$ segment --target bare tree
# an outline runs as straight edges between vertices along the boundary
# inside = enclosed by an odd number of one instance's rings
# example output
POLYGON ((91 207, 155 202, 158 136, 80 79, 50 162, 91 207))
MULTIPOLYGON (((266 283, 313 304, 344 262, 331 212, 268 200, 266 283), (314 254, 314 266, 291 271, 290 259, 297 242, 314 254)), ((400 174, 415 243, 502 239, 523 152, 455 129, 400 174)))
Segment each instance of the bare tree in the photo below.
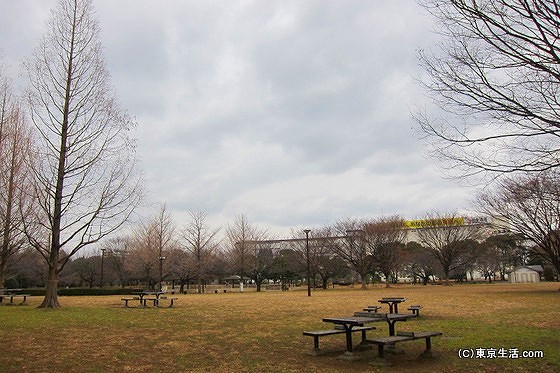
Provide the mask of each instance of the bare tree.
POLYGON ((406 243, 405 254, 407 265, 407 271, 414 279, 415 282, 418 277, 422 280, 423 285, 427 285, 431 277, 435 276, 435 268, 437 264, 437 260, 431 253, 429 250, 417 242, 414 241, 406 243))
POLYGON ((162 289, 162 282, 165 276, 164 266, 167 271, 167 265, 164 265, 170 250, 178 247, 175 224, 165 204, 162 204, 154 215, 136 229, 135 235, 135 241, 134 260, 138 266, 136 266, 146 277, 147 286, 151 288, 151 282, 157 280, 158 286, 158 291, 162 289))
POLYGON ((103 242, 101 249, 106 254, 107 267, 118 279, 120 286, 124 288, 128 281, 129 275, 128 256, 133 243, 131 238, 126 236, 120 236, 118 237, 113 237, 103 242))
POLYGON ((253 241, 263 240, 266 234, 266 232, 254 226, 249 224, 247 217, 244 215, 240 215, 235 218, 233 223, 227 227, 226 232, 229 242, 228 256, 233 271, 240 275, 242 279, 251 272, 254 261, 255 249, 256 247, 253 241))
POLYGON ((99 284, 100 268, 100 261, 98 256, 93 257, 87 257, 79 257, 73 260, 69 266, 72 272, 74 272, 80 280, 86 283, 91 290, 96 284, 99 284))
POLYGON ((134 230, 133 236, 129 253, 129 262, 130 269, 135 278, 142 280, 145 284, 146 289, 153 289, 156 285, 159 279, 159 253, 157 241, 156 225, 148 223, 142 224, 134 230))
POLYGON ((58 275, 70 258, 84 247, 96 242, 121 227, 138 204, 141 197, 138 178, 135 174, 135 160, 133 143, 128 135, 134 123, 127 114, 120 109, 111 88, 109 75, 103 63, 98 23, 94 18, 94 12, 91 0, 60 0, 48 23, 48 30, 32 57, 25 64, 30 86, 27 95, 31 119, 37 131, 39 153, 34 168, 35 187, 33 192, 41 208, 33 217, 35 225, 41 228, 43 235, 28 235, 32 244, 43 256, 49 267, 46 295, 40 307, 47 308, 56 308, 60 306, 57 295, 58 275), (67 255, 61 255, 63 247, 67 255))
POLYGON ((483 193, 479 197, 479 208, 490 215, 496 216, 497 220, 506 229, 518 237, 534 243, 531 254, 544 260, 552 265, 560 275, 560 176, 558 171, 552 170, 537 175, 519 176, 515 178, 509 178, 502 180, 496 190, 483 193))
POLYGON ((4 75, 1 64, 0 66, 0 287, 4 287, 6 270, 9 264, 13 260, 14 256, 22 247, 26 241, 23 233, 23 220, 27 215, 28 209, 33 201, 25 194, 29 186, 28 179, 28 162, 32 154, 30 133, 20 106, 11 95, 9 81, 4 75))
POLYGON ((560 166, 560 112, 559 108, 560 86, 560 7, 557 0, 418 0, 439 22, 443 40, 435 50, 420 52, 420 59, 430 77, 423 82, 442 111, 434 117, 422 112, 416 114, 416 119, 427 139, 432 142, 434 153, 445 158, 455 170, 462 170, 464 176, 482 172, 507 173, 520 170, 536 172, 560 166))
POLYGON ((406 232, 404 229, 404 220, 397 216, 394 217, 380 218, 364 224, 364 233, 368 250, 373 256, 373 264, 385 277, 386 287, 390 287, 390 280, 391 274, 397 272, 398 267, 403 261, 403 247, 406 236, 406 232))
POLYGON ((445 283, 449 284, 450 273, 454 270, 460 268, 465 263, 473 259, 465 242, 480 239, 480 225, 464 225, 462 219, 455 214, 442 214, 438 212, 427 214, 423 220, 423 226, 416 231, 419 243, 428 249, 431 254, 435 257, 443 272, 445 283))
POLYGON ((526 255, 524 247, 519 243, 525 239, 509 233, 502 233, 501 234, 493 235, 487 238, 483 243, 486 249, 494 253, 493 255, 499 259, 499 269, 498 269, 502 281, 506 280, 505 276, 508 271, 516 266, 524 264, 524 260, 526 255))
POLYGON ((367 289, 366 279, 368 273, 373 269, 373 257, 367 242, 365 235, 365 224, 361 221, 349 219, 335 223, 333 230, 339 236, 346 238, 342 240, 338 240, 337 244, 334 248, 338 256, 342 258, 351 269, 361 276, 361 287, 363 290, 367 289))
POLYGON ((199 211, 192 211, 188 213, 190 218, 185 227, 182 233, 182 237, 184 241, 182 245, 185 250, 190 253, 194 259, 195 267, 195 275, 197 279, 198 293, 203 293, 203 283, 206 279, 206 268, 213 254, 216 250, 219 244, 217 239, 217 235, 220 229, 211 229, 206 222, 206 213, 199 211))
POLYGON ((251 249, 249 257, 248 275, 255 283, 257 292, 260 292, 263 282, 271 276, 274 269, 277 251, 273 244, 269 243, 252 243, 250 245, 251 249))
POLYGON ((28 288, 35 287, 43 287, 46 282, 46 264, 38 252, 32 248, 25 247, 16 254, 17 257, 10 269, 11 278, 16 281, 18 287, 24 287, 28 288))
MULTIPOLYGON (((335 235, 332 227, 326 227, 311 230, 309 245, 310 273, 311 278, 315 280, 318 274, 321 280, 323 289, 327 289, 328 280, 337 275, 345 275, 348 271, 348 267, 344 261, 337 255, 335 249, 339 240, 335 235)), ((299 235, 293 234, 294 238, 299 238, 295 246, 300 258, 301 268, 300 273, 304 274, 306 265, 306 243, 303 239, 302 231, 298 230, 299 235)))
POLYGON ((182 293, 185 291, 185 285, 189 285, 190 281, 194 278, 195 269, 195 265, 191 256, 185 251, 178 247, 170 250, 167 255, 168 255, 169 260, 167 260, 168 270, 171 277, 179 283, 179 292, 182 293))

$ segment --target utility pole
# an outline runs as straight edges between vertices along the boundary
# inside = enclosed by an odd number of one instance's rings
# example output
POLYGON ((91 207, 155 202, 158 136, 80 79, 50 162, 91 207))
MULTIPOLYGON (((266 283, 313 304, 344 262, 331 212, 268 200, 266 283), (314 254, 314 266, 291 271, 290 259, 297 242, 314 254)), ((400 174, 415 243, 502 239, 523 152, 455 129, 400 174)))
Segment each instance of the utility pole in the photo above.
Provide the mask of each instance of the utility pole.
POLYGON ((309 229, 305 229, 304 232, 306 235, 306 262, 307 282, 307 289, 308 297, 312 296, 311 295, 310 273, 310 269, 309 248, 309 234, 311 230, 309 229))

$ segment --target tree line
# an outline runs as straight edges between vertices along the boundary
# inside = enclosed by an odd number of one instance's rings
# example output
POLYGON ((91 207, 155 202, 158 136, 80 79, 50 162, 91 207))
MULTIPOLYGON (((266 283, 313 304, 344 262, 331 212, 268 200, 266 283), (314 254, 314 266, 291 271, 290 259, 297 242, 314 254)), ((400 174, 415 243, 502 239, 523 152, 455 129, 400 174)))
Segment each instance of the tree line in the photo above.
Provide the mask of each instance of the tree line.
MULTIPOLYGON (((102 242, 94 253, 70 261, 61 275, 61 285, 66 286, 99 287, 138 287, 155 290, 165 286, 178 292, 206 293, 208 284, 224 284, 233 274, 246 284, 252 284, 259 292, 262 285, 273 283, 283 290, 306 284, 306 270, 309 263, 311 286, 327 289, 330 285, 360 283, 364 289, 371 282, 385 282, 386 286, 404 280, 425 285, 436 280, 448 283, 450 279, 461 281, 473 280, 476 272, 487 281, 504 280, 511 269, 521 264, 542 262, 521 237, 510 233, 498 233, 486 225, 440 225, 435 213, 429 215, 432 225, 411 231, 405 227, 404 220, 398 217, 361 220, 345 219, 327 227, 311 230, 307 241, 303 231, 294 231, 292 237, 287 239, 273 239, 263 230, 250 223, 245 215, 239 215, 225 229, 224 239, 217 237, 220 229, 209 227, 204 212, 190 212, 188 222, 178 229, 166 207, 162 205, 153 216, 137 226, 131 235, 124 237, 114 237, 102 242)), ((45 268, 35 251, 23 250, 17 254, 18 262, 10 270, 11 275, 8 282, 18 287, 45 286, 45 268)))

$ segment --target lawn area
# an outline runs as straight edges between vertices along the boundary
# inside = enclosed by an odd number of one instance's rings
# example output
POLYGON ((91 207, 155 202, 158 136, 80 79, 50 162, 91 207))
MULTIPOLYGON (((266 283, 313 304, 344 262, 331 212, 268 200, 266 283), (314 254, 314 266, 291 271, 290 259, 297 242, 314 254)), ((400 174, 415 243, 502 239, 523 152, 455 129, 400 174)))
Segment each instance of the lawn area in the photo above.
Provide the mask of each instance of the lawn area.
MULTIPOLYGON (((365 291, 357 289, 334 289, 314 291, 310 299, 304 290, 208 294, 198 295, 178 295, 175 309, 123 308, 119 296, 79 297, 61 297, 62 310, 37 310, 41 298, 32 296, 28 306, 0 306, 1 372, 301 372, 358 372, 371 371, 438 372, 503 372, 560 372, 560 283, 542 283, 538 284, 491 284, 442 286, 400 285, 389 288, 373 287, 365 291), (432 339, 432 347, 435 358, 428 360, 417 360, 424 347, 423 340, 399 344, 407 353, 403 355, 388 355, 393 367, 379 368, 367 364, 377 350, 362 352, 364 360, 355 362, 340 361, 336 357, 346 348, 343 334, 321 338, 321 347, 328 353, 316 357, 306 354, 312 349, 313 339, 302 335, 303 330, 327 329, 333 325, 321 322, 322 317, 350 315, 365 306, 377 304, 377 299, 388 296, 402 296, 408 299, 399 309, 406 312, 406 305, 419 304, 423 306, 420 318, 398 323, 397 330, 440 331, 445 335, 432 339), (515 349, 522 351, 543 351, 544 358, 459 359, 459 349, 515 349)), ((377 329, 368 335, 383 336, 388 335, 386 323, 374 323, 377 329)))

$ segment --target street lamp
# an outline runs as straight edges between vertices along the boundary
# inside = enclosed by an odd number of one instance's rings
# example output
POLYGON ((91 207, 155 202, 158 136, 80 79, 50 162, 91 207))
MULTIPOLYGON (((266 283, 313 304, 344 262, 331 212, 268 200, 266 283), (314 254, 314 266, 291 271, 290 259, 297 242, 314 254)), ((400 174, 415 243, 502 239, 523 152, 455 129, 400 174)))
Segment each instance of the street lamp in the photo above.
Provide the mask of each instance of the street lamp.
POLYGON ((102 252, 101 259, 101 264, 100 281, 100 288, 104 287, 103 286, 103 282, 104 264, 104 257, 106 249, 107 248, 102 248, 101 251, 102 252))
POLYGON ((162 291, 162 283, 163 265, 163 261, 167 258, 163 256, 159 256, 158 258, 160 262, 159 275, 159 291, 162 291))
POLYGON ((310 270, 309 249, 309 234, 311 230, 310 229, 307 229, 303 230, 306 235, 306 262, 307 282, 307 289, 308 297, 312 296, 311 295, 310 274, 310 270))

